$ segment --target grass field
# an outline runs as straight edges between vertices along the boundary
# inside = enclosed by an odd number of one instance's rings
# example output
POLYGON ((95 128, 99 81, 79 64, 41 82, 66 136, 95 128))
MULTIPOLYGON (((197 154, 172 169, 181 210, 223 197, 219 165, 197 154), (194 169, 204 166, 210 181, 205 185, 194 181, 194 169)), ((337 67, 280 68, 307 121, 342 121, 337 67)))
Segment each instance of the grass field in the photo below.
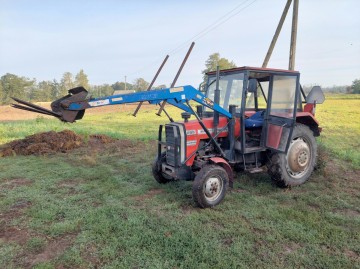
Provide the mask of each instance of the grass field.
POLYGON ((350 162, 355 167, 359 169, 360 167, 360 141, 359 137, 360 131, 360 99, 359 95, 348 95, 342 94, 340 95, 328 95, 325 104, 317 106, 317 116, 324 130, 319 141, 330 151, 336 156, 350 162))
MULTIPOLYGON (((191 196, 191 182, 175 182, 165 185, 158 185, 151 176, 150 165, 155 154, 156 137, 159 124, 167 122, 166 117, 155 117, 156 108, 146 106, 136 119, 129 115, 135 107, 129 106, 85 114, 84 119, 74 124, 64 124, 54 119, 42 118, 18 120, 21 116, 8 115, 14 121, 1 121, 0 126, 0 144, 41 131, 70 129, 86 136, 96 133, 103 133, 123 140, 101 147, 81 148, 69 153, 62 153, 46 156, 19 156, 0 158, 0 268, 360 268, 360 154, 360 96, 330 96, 323 105, 317 107, 317 116, 323 128, 322 136, 318 140, 321 146, 320 167, 305 185, 290 189, 278 189, 266 174, 250 175, 237 174, 234 190, 229 191, 223 203, 213 209, 199 209, 194 206, 191 196)), ((178 114, 177 110, 168 108, 172 115, 178 114)))

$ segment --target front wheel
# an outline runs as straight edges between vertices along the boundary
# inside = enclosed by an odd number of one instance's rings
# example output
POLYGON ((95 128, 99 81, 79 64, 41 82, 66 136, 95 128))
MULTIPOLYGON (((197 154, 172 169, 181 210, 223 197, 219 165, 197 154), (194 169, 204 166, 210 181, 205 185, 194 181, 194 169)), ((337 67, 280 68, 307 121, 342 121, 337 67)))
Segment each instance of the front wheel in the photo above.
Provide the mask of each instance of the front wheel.
POLYGON ((204 208, 213 207, 217 205, 224 199, 226 192, 229 180, 227 172, 219 165, 205 165, 196 176, 193 185, 192 192, 193 198, 196 204, 200 207, 204 208))
POLYGON ((297 186, 306 182, 313 171, 316 163, 317 155, 317 145, 313 134, 309 127, 298 123, 294 128, 292 137, 287 154, 283 153, 274 153, 271 158, 268 164, 268 171, 273 180, 280 186, 284 187, 289 186, 297 186))

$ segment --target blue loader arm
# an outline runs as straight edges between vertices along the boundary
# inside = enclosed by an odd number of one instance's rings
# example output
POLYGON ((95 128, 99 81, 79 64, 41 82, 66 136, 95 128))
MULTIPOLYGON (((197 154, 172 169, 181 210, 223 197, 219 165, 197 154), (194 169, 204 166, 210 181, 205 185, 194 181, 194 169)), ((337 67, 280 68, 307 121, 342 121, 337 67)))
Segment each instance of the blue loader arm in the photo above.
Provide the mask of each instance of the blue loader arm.
POLYGON ((166 100, 169 104, 173 105, 187 112, 192 113, 192 112, 186 104, 186 101, 194 101, 211 109, 212 109, 229 118, 233 118, 229 112, 213 102, 212 100, 208 98, 202 93, 190 85, 189 85, 179 87, 148 91, 117 95, 110 96, 92 99, 88 100, 86 105, 84 108, 84 104, 80 103, 72 103, 68 106, 67 110, 81 110, 85 108, 89 108, 111 105, 123 104, 132 103, 143 101, 147 101, 151 104, 158 104, 161 102, 166 100))
POLYGON ((164 101, 194 115, 195 111, 190 107, 189 101, 194 101, 211 109, 231 119, 232 115, 226 110, 221 107, 192 86, 188 85, 185 86, 133 93, 108 96, 99 98, 88 99, 88 91, 82 87, 78 87, 68 90, 69 94, 51 103, 51 110, 14 97, 13 100, 19 103, 11 105, 15 108, 47 115, 53 116, 64 122, 74 122, 81 119, 84 115, 86 109, 103 106, 141 102, 147 101, 151 104, 159 104, 164 101))

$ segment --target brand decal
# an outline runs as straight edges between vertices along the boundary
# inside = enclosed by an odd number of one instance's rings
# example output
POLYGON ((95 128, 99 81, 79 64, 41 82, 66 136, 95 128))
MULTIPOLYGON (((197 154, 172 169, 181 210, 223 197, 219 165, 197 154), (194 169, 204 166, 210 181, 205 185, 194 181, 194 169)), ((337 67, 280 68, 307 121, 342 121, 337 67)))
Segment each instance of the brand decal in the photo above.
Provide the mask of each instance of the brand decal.
MULTIPOLYGON (((202 134, 206 134, 206 132, 202 129, 200 129, 197 131, 199 135, 202 134)), ((225 133, 228 132, 228 128, 226 128, 222 130, 220 129, 219 127, 218 132, 221 130, 221 133, 225 133)), ((211 134, 213 134, 214 130, 213 128, 210 128, 208 129, 211 134)))
POLYGON ((203 102, 210 107, 213 107, 214 103, 212 100, 206 97, 203 99, 203 102))
POLYGON ((106 100, 102 100, 92 101, 88 102, 89 105, 93 107, 99 106, 106 105, 110 103, 109 100, 110 99, 104 99, 106 100))
POLYGON ((186 133, 186 135, 195 135, 196 134, 196 130, 187 130, 186 133))
POLYGON ((187 146, 192 146, 197 144, 197 141, 195 140, 189 140, 191 141, 187 141, 187 146))
POLYGON ((184 88, 182 87, 178 87, 174 88, 170 88, 169 92, 170 90, 170 93, 180 92, 184 91, 184 88))
POLYGON ((118 97, 116 98, 112 98, 112 102, 122 101, 124 99, 122 97, 118 97))

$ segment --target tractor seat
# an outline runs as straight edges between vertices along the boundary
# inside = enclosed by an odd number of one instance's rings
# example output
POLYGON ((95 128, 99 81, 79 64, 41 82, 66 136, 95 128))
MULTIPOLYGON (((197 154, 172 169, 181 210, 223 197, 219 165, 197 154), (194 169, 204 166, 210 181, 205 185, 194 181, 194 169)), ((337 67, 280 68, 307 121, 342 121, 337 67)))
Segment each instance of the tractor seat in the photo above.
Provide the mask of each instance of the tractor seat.
POLYGON ((259 111, 257 112, 251 116, 249 118, 245 119, 245 128, 249 129, 254 128, 261 128, 263 125, 263 121, 264 111, 259 111))

